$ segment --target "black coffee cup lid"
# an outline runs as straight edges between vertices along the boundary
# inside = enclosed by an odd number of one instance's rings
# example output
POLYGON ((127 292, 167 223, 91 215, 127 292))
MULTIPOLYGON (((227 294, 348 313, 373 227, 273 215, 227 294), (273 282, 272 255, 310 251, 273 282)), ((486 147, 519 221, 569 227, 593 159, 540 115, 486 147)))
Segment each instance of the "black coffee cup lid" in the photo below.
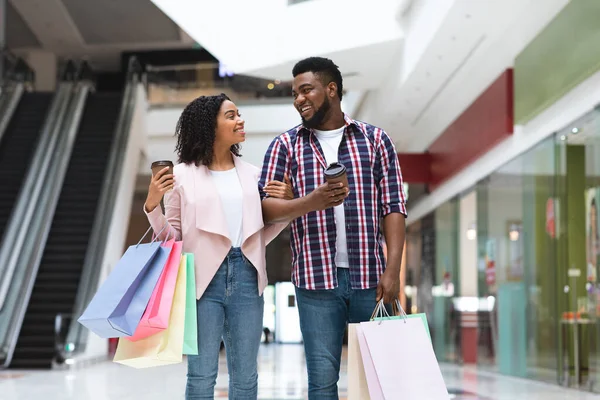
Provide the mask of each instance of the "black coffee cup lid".
POLYGON ((325 171, 325 175, 329 177, 335 177, 343 175, 346 171, 346 167, 342 164, 338 162, 336 162, 330 164, 325 171))

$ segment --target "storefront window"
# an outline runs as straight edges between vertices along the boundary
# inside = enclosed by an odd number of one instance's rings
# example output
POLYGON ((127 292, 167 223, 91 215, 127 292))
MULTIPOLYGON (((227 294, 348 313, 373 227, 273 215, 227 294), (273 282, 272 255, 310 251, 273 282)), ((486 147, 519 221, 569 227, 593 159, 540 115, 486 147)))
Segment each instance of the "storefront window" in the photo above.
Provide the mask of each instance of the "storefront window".
POLYGON ((557 360, 556 309, 557 284, 554 272, 557 267, 555 252, 556 245, 555 220, 556 199, 555 194, 555 139, 550 138, 501 167, 478 185, 478 248, 479 298, 489 298, 490 309, 479 311, 478 364, 483 365, 492 365, 505 374, 555 381, 557 360))
POLYGON ((439 361, 454 362, 459 362, 460 337, 459 316, 453 308, 453 298, 459 296, 458 241, 458 199, 453 199, 440 206, 435 212, 435 269, 434 284, 432 288, 433 310, 431 329, 433 333, 434 348, 439 361))

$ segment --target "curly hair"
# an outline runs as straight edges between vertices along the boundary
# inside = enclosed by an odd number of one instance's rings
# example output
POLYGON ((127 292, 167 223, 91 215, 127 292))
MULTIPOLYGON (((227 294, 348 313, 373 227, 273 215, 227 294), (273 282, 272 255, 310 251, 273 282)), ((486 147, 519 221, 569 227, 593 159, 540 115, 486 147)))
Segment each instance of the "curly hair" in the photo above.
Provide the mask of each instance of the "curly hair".
POLYGON ((337 65, 330 59, 322 57, 309 57, 297 62, 293 68, 292 73, 293 77, 307 72, 311 72, 318 76, 324 86, 327 86, 330 82, 334 82, 337 86, 337 94, 340 100, 342 100, 343 94, 343 81, 341 73, 337 65))
MULTIPOLYGON (((222 104, 225 100, 230 100, 228 96, 223 93, 219 95, 213 96, 201 96, 190 102, 183 111, 177 123, 175 136, 177 136, 176 150, 180 163, 210 166, 213 159, 213 149, 216 136, 217 117, 222 104)), ((240 156, 240 148, 239 144, 231 145, 231 152, 238 157, 240 156)))

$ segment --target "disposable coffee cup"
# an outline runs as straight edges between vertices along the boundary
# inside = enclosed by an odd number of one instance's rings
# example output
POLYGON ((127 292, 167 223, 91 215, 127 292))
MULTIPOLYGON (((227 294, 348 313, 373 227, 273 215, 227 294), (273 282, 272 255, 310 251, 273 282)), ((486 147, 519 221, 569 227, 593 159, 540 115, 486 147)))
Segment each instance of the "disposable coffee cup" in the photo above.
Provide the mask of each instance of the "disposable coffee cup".
POLYGON ((158 172, 166 167, 169 167, 167 174, 173 174, 173 168, 174 166, 172 162, 168 160, 159 160, 161 161, 156 161, 151 164, 152 176, 156 175, 158 172))
POLYGON ((346 167, 342 164, 338 162, 336 162, 329 165, 324 172, 325 178, 328 183, 331 184, 342 182, 344 187, 348 187, 348 183, 346 171, 346 167))

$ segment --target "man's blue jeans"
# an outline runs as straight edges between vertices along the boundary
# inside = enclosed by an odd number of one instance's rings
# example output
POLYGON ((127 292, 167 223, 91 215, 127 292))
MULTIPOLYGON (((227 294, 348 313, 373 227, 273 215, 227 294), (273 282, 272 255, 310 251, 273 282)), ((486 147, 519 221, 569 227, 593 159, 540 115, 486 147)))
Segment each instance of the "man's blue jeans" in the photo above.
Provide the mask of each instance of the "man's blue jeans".
POLYGON ((357 323, 369 320, 376 306, 376 288, 361 290, 351 289, 348 269, 338 267, 338 287, 331 290, 308 290, 296 288, 296 295, 300 318, 300 324, 304 342, 308 374, 309 394, 309 400, 321 400, 338 399, 338 385, 343 339, 347 323, 357 323))
POLYGON ((214 389, 218 373, 219 356, 221 340, 225 343, 229 376, 229 399, 242 400, 257 399, 258 376, 257 371, 257 359, 263 323, 264 297, 258 295, 257 272, 255 268, 243 255, 239 248, 232 248, 201 298, 197 302, 199 356, 188 356, 188 375, 186 391, 186 399, 214 399, 214 389))

